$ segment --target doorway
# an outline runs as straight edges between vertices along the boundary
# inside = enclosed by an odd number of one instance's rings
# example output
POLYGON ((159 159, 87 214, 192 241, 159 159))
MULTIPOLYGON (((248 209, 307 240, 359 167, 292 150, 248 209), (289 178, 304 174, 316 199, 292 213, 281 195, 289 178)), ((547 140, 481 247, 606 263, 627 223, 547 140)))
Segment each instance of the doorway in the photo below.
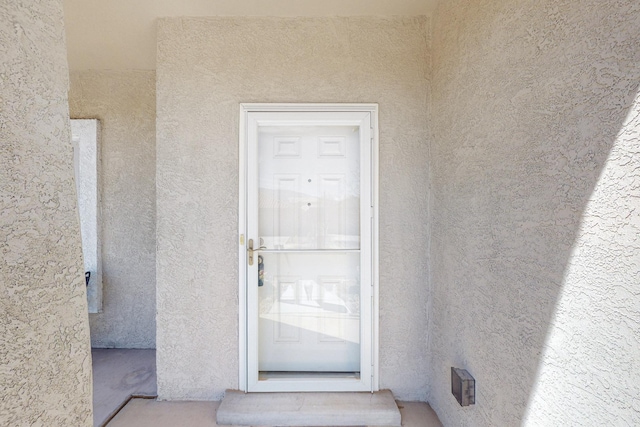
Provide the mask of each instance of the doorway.
POLYGON ((377 104, 241 104, 240 136, 240 236, 239 240, 240 288, 240 387, 249 392, 308 391, 377 391, 377 152, 377 104))

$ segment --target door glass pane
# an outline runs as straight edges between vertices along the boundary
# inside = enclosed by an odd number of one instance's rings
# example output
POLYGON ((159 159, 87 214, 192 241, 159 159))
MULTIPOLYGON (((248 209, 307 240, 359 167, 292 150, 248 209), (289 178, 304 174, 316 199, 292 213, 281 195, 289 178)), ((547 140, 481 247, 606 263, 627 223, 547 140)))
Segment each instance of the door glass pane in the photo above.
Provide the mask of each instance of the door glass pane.
POLYGON ((261 278, 259 292, 259 371, 323 372, 360 372, 360 337, 359 252, 335 253, 281 253, 263 252, 258 259, 261 278))
POLYGON ((358 126, 258 126, 259 218, 258 222, 261 250, 258 257, 259 284, 259 372, 360 372, 360 139, 358 126))
POLYGON ((360 173, 359 128, 352 126, 316 126, 294 127, 260 126, 258 135, 259 153, 259 224, 261 243, 269 249, 360 249, 360 173))

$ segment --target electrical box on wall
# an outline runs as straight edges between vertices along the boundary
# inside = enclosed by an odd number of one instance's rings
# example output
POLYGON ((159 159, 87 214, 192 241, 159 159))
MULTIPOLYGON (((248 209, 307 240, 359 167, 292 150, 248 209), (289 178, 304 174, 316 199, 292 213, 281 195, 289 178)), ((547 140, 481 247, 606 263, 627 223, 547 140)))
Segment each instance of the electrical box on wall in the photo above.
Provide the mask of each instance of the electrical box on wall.
POLYGON ((452 367, 451 370, 451 383, 452 393, 460 405, 464 407, 475 404, 475 379, 466 370, 452 367))

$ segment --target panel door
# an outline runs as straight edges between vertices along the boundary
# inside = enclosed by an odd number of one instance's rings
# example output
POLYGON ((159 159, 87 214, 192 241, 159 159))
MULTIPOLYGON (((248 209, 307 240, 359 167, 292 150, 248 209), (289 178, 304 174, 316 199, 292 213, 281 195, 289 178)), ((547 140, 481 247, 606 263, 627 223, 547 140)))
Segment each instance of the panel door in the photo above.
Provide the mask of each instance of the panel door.
POLYGON ((263 126, 258 131, 259 207, 259 240, 264 249, 259 256, 259 371, 349 372, 359 371, 360 347, 359 343, 360 325, 360 255, 360 181, 359 128, 352 126, 263 126))

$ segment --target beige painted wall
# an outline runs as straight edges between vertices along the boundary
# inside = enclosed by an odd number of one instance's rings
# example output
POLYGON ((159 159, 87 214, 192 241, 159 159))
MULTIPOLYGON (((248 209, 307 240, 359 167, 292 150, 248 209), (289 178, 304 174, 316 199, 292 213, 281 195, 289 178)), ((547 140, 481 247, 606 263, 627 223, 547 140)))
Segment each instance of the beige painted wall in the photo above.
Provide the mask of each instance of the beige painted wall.
POLYGON ((489 1, 455 0, 442 2, 434 17, 434 48, 432 178, 433 234, 431 247, 433 296, 431 322, 431 404, 446 426, 569 425, 640 425, 640 408, 637 390, 640 379, 640 295, 637 288, 640 275, 640 107, 638 97, 640 78, 640 3, 620 0, 559 1, 493 0, 489 1), (467 368, 477 381, 477 405, 462 409, 449 393, 451 366, 467 368))
POLYGON ((90 315, 92 346, 102 348, 155 348, 155 112, 155 71, 92 71, 72 72, 70 77, 69 106, 71 118, 98 118, 101 124, 101 185, 102 195, 101 212, 103 296, 103 313, 90 315))
POLYGON ((156 69, 156 19, 162 17, 253 16, 303 17, 322 16, 363 16, 428 15, 438 0, 271 0, 267 1, 245 0, 108 0, 64 0, 65 17, 68 45, 69 66, 71 70, 102 69, 116 70, 139 69, 156 69))
POLYGON ((426 121, 429 80, 429 31, 427 18, 389 18, 208 18, 163 19, 158 22, 157 117, 157 357, 159 394, 161 399, 220 399, 225 388, 238 388, 238 126, 240 102, 372 102, 380 104, 380 386, 392 389, 398 399, 425 400, 428 389, 427 373, 428 229, 427 221, 429 133, 426 121))
POLYGON ((0 171, 0 426, 38 425, 45 426, 92 426, 91 360, 83 268, 67 101, 68 76, 61 0, 0 2, 0 171))

